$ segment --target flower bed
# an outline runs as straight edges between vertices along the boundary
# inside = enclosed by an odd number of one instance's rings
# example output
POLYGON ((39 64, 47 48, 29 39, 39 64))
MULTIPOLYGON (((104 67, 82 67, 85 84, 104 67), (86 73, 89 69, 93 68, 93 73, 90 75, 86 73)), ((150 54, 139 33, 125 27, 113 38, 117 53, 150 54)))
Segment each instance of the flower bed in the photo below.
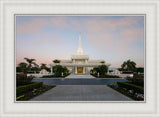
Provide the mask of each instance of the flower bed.
POLYGON ((42 85, 44 86, 37 88, 32 89, 34 90, 27 91, 23 94, 18 96, 16 99, 16 101, 26 101, 36 96, 41 94, 46 91, 47 91, 52 88, 56 86, 57 85, 42 85))
POLYGON ((144 101, 144 94, 136 92, 135 90, 125 88, 121 87, 120 87, 117 85, 111 84, 107 86, 112 87, 110 88, 114 89, 123 94, 135 100, 140 101, 144 101))
POLYGON ((143 88, 144 84, 144 75, 134 74, 133 77, 134 78, 128 77, 126 79, 133 84, 140 86, 142 86, 143 88))
POLYGON ((137 92, 138 93, 142 93, 143 95, 144 91, 144 88, 140 86, 138 86, 134 84, 133 84, 130 82, 117 82, 118 86, 123 88, 127 88, 129 90, 133 90, 137 92))
POLYGON ((30 91, 36 88, 42 87, 43 83, 44 82, 34 82, 30 84, 17 87, 16 88, 16 96, 18 96, 26 92, 26 91, 30 91))

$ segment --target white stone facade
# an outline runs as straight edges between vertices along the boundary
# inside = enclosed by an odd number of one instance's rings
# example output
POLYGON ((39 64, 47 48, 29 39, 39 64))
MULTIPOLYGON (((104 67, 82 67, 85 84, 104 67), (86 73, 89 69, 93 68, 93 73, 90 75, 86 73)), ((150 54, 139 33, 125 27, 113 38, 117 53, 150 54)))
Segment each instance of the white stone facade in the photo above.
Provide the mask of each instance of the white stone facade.
MULTIPOLYGON (((90 70, 94 67, 96 67, 100 65, 105 64, 105 65, 110 66, 110 65, 111 64, 101 63, 102 61, 106 62, 103 60, 89 60, 89 56, 87 55, 83 55, 83 50, 81 46, 81 34, 79 34, 79 45, 77 51, 77 55, 73 55, 71 56, 71 60, 60 60, 60 63, 55 63, 51 64, 50 63, 51 67, 57 65, 65 66, 69 69, 70 73, 75 74, 90 74, 90 70)), ((51 68, 51 73, 52 71, 52 70, 51 68)))

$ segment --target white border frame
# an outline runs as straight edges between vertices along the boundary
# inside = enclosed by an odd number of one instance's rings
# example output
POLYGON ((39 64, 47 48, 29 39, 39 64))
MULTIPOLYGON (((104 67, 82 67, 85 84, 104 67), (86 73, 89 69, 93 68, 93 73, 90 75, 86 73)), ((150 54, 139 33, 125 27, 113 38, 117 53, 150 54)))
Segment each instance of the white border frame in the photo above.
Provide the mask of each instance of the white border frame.
POLYGON ((160 96, 159 78, 160 76, 158 72, 159 70, 159 31, 159 23, 160 17, 159 12, 160 2, 159 0, 149 1, 151 0, 129 1, 124 0, 114 1, 94 1, 87 0, 83 1, 77 0, 76 2, 71 0, 69 1, 41 1, 43 0, 36 1, 32 0, 24 1, 26 0, 18 1, 5 1, 0 1, 1 9, 0 18, 1 33, 0 31, 1 39, 1 65, 0 69, 1 73, 0 90, 0 115, 3 116, 160 116, 160 104, 159 100, 160 96), (134 14, 146 14, 147 18, 146 43, 146 61, 147 65, 146 74, 147 80, 146 85, 147 97, 147 102, 145 103, 90 103, 14 103, 14 89, 13 91, 14 83, 14 73, 13 69, 14 65, 14 20, 14 14, 32 14, 30 13, 37 14, 85 14, 134 14))

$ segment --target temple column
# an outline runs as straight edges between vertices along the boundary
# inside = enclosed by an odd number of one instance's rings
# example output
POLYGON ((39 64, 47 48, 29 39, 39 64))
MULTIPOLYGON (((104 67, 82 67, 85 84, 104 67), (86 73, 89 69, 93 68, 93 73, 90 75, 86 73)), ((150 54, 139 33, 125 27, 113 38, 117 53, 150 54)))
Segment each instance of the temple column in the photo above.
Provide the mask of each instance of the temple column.
POLYGON ((73 63, 75 64, 75 59, 73 59, 73 63))
POLYGON ((77 67, 75 67, 75 74, 77 74, 77 67))
POLYGON ((85 67, 83 67, 83 74, 85 74, 85 67))
POLYGON ((87 59, 86 58, 85 63, 87 63, 87 59))

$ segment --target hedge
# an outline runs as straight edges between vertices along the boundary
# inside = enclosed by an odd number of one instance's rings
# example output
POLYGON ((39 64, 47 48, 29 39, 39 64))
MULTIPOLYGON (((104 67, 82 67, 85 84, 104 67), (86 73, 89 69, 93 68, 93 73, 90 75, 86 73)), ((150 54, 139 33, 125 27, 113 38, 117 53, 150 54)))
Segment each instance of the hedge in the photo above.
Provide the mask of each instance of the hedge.
POLYGON ((23 86, 31 83, 31 82, 34 77, 32 76, 24 77, 26 76, 20 76, 16 77, 16 86, 22 86, 23 84, 23 86))
POLYGON ((33 82, 32 84, 24 85, 25 86, 20 86, 16 88, 16 94, 17 96, 21 94, 26 93, 28 91, 30 91, 36 88, 42 87, 43 83, 44 82, 33 82))
POLYGON ((135 85, 128 82, 117 82, 118 86, 121 87, 126 88, 130 90, 133 90, 138 93, 142 93, 143 95, 144 91, 144 88, 140 86, 135 85))

